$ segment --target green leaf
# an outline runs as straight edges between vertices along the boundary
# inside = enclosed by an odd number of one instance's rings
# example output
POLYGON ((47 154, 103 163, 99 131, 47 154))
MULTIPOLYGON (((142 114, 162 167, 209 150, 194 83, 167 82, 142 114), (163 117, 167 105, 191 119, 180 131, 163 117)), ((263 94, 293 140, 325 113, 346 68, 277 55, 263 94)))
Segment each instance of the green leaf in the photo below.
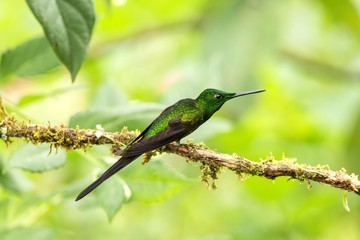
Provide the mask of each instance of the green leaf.
POLYGON ((26 178, 22 172, 16 170, 12 170, 12 169, 8 171, 5 169, 5 165, 3 161, 0 158, 0 185, 5 189, 18 193, 22 192, 30 188, 31 184, 31 182, 26 178))
POLYGON ((151 123, 154 118, 162 111, 164 107, 158 104, 135 102, 129 103, 127 100, 126 95, 116 90, 116 87, 110 82, 105 82, 96 92, 88 110, 84 112, 80 112, 71 117, 69 122, 69 126, 72 127, 80 126, 82 128, 94 128, 99 123, 107 131, 117 131, 127 125, 128 129, 144 128, 151 123))
POLYGON ((105 211, 110 221, 112 220, 112 219, 119 210, 126 200, 125 189, 128 189, 128 187, 124 181, 116 177, 112 177, 106 181, 98 188, 94 191, 96 198, 97 201, 105 211))
POLYGON ((338 0, 319 0, 320 3, 324 9, 329 18, 334 20, 338 23, 339 22, 350 28, 353 32, 357 34, 358 37, 360 37, 360 21, 359 15, 357 9, 356 3, 350 0, 336 1, 338 0))
POLYGON ((232 122, 224 118, 216 117, 212 117, 210 121, 206 122, 203 126, 201 126, 193 133, 188 137, 185 138, 184 139, 186 142, 186 138, 190 138, 191 139, 195 141, 193 142, 200 142, 210 138, 217 135, 221 133, 230 131, 232 128, 232 122), (211 131, 208 130, 211 129, 211 131))
POLYGON ((19 101, 17 106, 19 107, 23 107, 25 106, 47 98, 58 96, 69 92, 75 90, 79 89, 79 87, 70 86, 72 87, 68 87, 52 90, 54 91, 45 92, 47 91, 42 91, 41 93, 35 94, 31 94, 23 96, 19 101))
POLYGON ((36 146, 30 144, 26 144, 21 147, 15 152, 11 155, 9 162, 9 166, 13 168, 19 168, 33 172, 42 172, 51 170, 59 168, 65 165, 66 159, 66 155, 64 151, 60 149, 55 153, 49 154, 50 148, 50 144, 43 144, 36 146))
POLYGON ((22 76, 31 76, 45 73, 45 72, 58 66, 60 63, 56 56, 52 50, 46 38, 42 37, 40 38, 32 39, 18 46, 14 49, 9 50, 3 53, 1 57, 0 72, 0 80, 12 74, 16 74, 22 76))
POLYGON ((100 109, 114 109, 118 107, 126 106, 128 104, 126 95, 123 93, 119 92, 117 88, 113 83, 106 81, 100 87, 95 94, 94 98, 92 100, 90 108, 95 110, 100 109))
POLYGON ((0 174, 0 185, 5 189, 7 189, 14 192, 19 193, 23 192, 27 190, 31 187, 31 183, 21 172, 12 170, 10 170, 3 174, 0 174))
POLYGON ((154 104, 138 103, 133 105, 120 107, 113 109, 102 109, 90 110, 82 112, 76 114, 70 118, 69 126, 74 127, 77 125, 83 128, 95 128, 96 125, 99 124, 107 131, 117 131, 124 126, 128 126, 129 129, 144 128, 161 112, 162 108, 160 105, 154 104))
POLYGON ((45 227, 27 227, 29 228, 23 227, 17 227, 8 230, 4 232, 0 232, 0 237, 1 239, 12 240, 25 239, 29 239, 44 240, 53 239, 55 234, 54 234, 53 230, 50 229, 45 227))
POLYGON ((360 111, 358 111, 354 117, 354 124, 350 132, 349 131, 350 137, 349 135, 347 150, 346 150, 348 162, 350 164, 352 164, 352 167, 357 168, 359 163, 360 149, 360 111))
POLYGON ((129 186, 132 194, 133 199, 138 201, 147 203, 152 202, 157 202, 166 200, 189 184, 190 180, 173 169, 166 165, 161 161, 154 159, 150 163, 145 166, 136 168, 136 172, 131 172, 131 176, 124 178, 129 186))
POLYGON ((85 58, 88 45, 90 40, 95 19, 93 4, 92 0, 27 0, 28 5, 41 25, 53 49, 61 61, 71 73, 72 80, 74 80, 85 58))

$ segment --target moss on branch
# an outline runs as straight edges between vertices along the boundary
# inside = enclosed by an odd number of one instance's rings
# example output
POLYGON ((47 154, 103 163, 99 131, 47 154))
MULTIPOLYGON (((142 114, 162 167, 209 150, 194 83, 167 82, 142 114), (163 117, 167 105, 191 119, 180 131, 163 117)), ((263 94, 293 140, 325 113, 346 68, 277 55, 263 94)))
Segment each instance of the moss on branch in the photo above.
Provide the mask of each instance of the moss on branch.
MULTIPOLYGON (((201 169, 203 174, 202 179, 209 186, 212 179, 212 188, 216 188, 215 181, 222 168, 226 168, 234 172, 242 178, 244 174, 272 179, 282 176, 288 177, 302 181, 312 181, 322 183, 360 195, 360 182, 357 175, 353 174, 348 174, 344 168, 338 171, 330 170, 328 166, 311 166, 297 163, 294 159, 284 158, 280 160, 276 160, 271 156, 259 162, 251 161, 245 158, 239 156, 220 153, 210 150, 205 145, 191 143, 183 144, 174 142, 158 150, 157 153, 166 152, 176 154, 185 158, 189 161, 196 162, 201 162, 201 169)), ((106 132, 98 126, 96 130, 90 129, 68 128, 62 125, 58 126, 51 126, 50 123, 46 124, 34 124, 22 121, 18 121, 13 115, 8 115, 3 106, 0 97, 0 135, 2 140, 9 144, 13 138, 18 138, 23 139, 34 144, 49 143, 56 148, 63 148, 67 150, 82 149, 86 150, 93 145, 97 145, 108 144, 112 145, 112 153, 117 154, 120 150, 121 146, 126 146, 140 133, 136 131, 130 131, 125 127, 119 132, 106 132)), ((155 153, 149 153, 146 158, 147 162, 155 153)))

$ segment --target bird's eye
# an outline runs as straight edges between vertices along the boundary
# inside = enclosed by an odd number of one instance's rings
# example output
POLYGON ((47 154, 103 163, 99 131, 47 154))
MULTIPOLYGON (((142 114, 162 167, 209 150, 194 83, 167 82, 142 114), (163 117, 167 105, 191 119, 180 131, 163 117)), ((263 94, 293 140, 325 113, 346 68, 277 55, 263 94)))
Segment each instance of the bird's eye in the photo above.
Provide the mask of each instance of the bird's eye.
POLYGON ((220 94, 216 93, 214 96, 215 99, 220 100, 224 98, 224 96, 220 94))

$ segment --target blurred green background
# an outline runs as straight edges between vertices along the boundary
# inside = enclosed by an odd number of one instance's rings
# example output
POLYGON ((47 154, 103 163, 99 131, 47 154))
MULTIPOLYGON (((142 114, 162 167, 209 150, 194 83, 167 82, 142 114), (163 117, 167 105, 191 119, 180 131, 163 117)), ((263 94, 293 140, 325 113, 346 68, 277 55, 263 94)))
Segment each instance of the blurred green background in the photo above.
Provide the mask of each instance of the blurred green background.
MULTIPOLYGON (((204 89, 211 87, 233 92, 265 88, 267 92, 238 99, 228 103, 208 122, 189 137, 195 142, 204 142, 212 149, 229 154, 234 153, 255 161, 272 154, 279 160, 284 154, 308 165, 328 164, 334 171, 344 167, 349 172, 360 173, 360 1, 310 0, 267 1, 263 0, 194 1, 144 0, 95 0, 96 23, 86 60, 74 84, 64 66, 55 68, 45 74, 29 77, 13 75, 0 80, 0 91, 9 112, 14 112, 20 118, 29 119, 34 123, 57 125, 63 124, 94 129, 96 124, 101 124, 106 131, 119 131, 124 125, 132 129, 142 129, 167 106, 182 98, 195 97, 204 89)), ((110 153, 108 146, 97 146, 88 151, 58 152, 42 158, 43 162, 57 158, 61 163, 58 169, 40 173, 19 170, 19 160, 30 156, 40 159, 48 154, 48 146, 33 147, 17 140, 10 145, 0 142, 0 160, 2 172, 0 180, 0 239, 138 239, 230 240, 237 239, 360 239, 360 205, 359 196, 348 194, 350 213, 342 205, 343 191, 315 183, 310 191, 306 183, 280 178, 273 181, 253 176, 242 182, 231 171, 224 171, 217 182, 218 190, 208 190, 200 180, 199 165, 186 163, 182 158, 172 155, 161 155, 142 167, 139 159, 117 176, 103 189, 123 189, 113 201, 120 204, 111 209, 95 193, 75 204, 75 196, 115 159, 110 153), (108 219, 109 212, 113 217, 110 223, 108 219)), ((44 33, 24 1, 0 1, 0 52, 4 52, 44 33)))

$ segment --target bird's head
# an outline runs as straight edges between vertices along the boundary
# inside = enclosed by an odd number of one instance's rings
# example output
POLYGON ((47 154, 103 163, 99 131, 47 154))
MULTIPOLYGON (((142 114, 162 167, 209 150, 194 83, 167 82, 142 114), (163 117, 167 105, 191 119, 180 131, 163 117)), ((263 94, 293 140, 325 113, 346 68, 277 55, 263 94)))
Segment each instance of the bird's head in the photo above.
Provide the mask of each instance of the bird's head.
POLYGON ((209 117, 218 110, 219 110, 224 103, 231 99, 242 96, 251 94, 258 93, 265 91, 266 90, 256 90, 243 92, 235 93, 228 93, 220 90, 214 89, 205 89, 196 99, 197 104, 201 107, 210 115, 209 117))

